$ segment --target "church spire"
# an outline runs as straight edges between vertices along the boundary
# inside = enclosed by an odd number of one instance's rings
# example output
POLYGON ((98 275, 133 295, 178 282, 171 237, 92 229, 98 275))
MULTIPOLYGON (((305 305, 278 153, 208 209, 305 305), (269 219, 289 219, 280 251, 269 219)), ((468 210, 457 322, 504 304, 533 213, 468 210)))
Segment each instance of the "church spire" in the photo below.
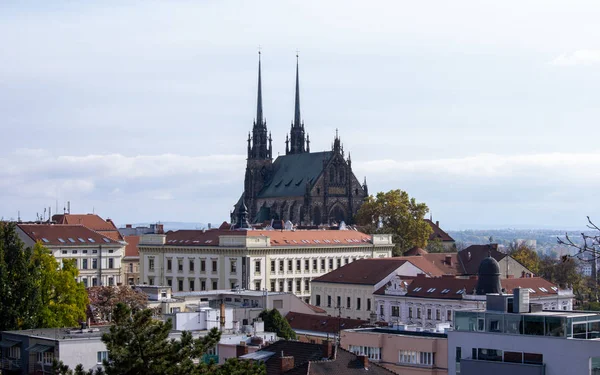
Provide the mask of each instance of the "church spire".
POLYGON ((296 68, 296 77, 295 98, 295 105, 294 126, 296 127, 300 127, 301 125, 300 104, 299 83, 299 67, 298 54, 296 54, 297 61, 296 68))
POLYGON ((267 160, 271 160, 269 145, 269 139, 267 131, 266 121, 263 114, 262 101, 261 63, 261 52, 259 51, 258 73, 257 102, 257 112, 255 121, 253 125, 252 136, 252 145, 249 154, 249 159, 267 160))
POLYGON ((257 106, 256 125, 261 126, 263 125, 263 112, 262 105, 261 72, 261 53, 259 50, 258 55, 259 53, 258 75, 258 83, 257 102, 257 106))
POLYGON ((295 104, 294 119, 292 123, 290 134, 290 147, 289 152, 286 152, 286 154, 296 154, 308 152, 306 147, 307 143, 306 142, 304 125, 301 119, 300 104, 299 81, 299 63, 298 54, 296 54, 297 61, 296 62, 296 76, 295 99, 295 104))

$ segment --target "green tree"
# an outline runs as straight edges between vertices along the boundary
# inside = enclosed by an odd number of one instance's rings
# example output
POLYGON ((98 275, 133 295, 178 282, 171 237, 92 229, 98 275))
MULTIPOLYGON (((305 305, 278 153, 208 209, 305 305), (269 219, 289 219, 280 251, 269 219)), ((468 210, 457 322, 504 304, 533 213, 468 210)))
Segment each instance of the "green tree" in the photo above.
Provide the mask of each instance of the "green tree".
POLYGON ((536 251, 532 248, 523 243, 512 242, 509 247, 508 254, 536 275, 539 274, 540 268, 540 259, 536 251))
POLYGON ((582 276, 580 272, 578 263, 575 259, 567 257, 560 259, 545 255, 540 258, 539 276, 551 282, 556 284, 561 288, 572 288, 577 302, 580 304, 587 302, 590 298, 593 284, 592 278, 582 276))
POLYGON ((276 333, 278 337, 282 338, 287 340, 296 338, 296 334, 289 324, 289 322, 281 315, 277 309, 273 309, 269 310, 266 309, 261 312, 259 316, 264 322, 265 327, 265 331, 274 332, 276 333))
POLYGON ((425 249, 428 253, 442 253, 447 252, 447 251, 442 242, 440 239, 435 239, 432 241, 428 241, 428 243, 425 249))
POLYGON ((123 303, 129 307, 134 313, 147 307, 147 295, 139 290, 126 285, 120 286, 98 286, 87 288, 90 308, 88 312, 89 316, 97 322, 105 322, 110 321, 113 311, 118 303, 123 303))
POLYGON ((389 233, 393 234, 393 240, 395 244, 394 252, 394 256, 398 256, 407 250, 415 246, 423 248, 427 248, 427 242, 432 230, 430 225, 423 219, 429 210, 425 203, 417 203, 414 198, 410 198, 407 192, 397 189, 386 192, 379 192, 375 197, 369 196, 358 211, 355 218, 355 222, 362 227, 364 231, 370 234, 377 233, 389 233))
POLYGON ((68 327, 77 326, 79 322, 85 318, 85 314, 88 303, 88 298, 84 285, 76 280, 79 273, 74 260, 64 260, 61 268, 59 263, 52 255, 50 251, 39 242, 34 245, 31 260, 32 272, 34 276, 41 305, 38 314, 37 326, 46 328, 57 327, 68 327))
POLYGON ((206 363, 201 360, 203 355, 220 341, 221 334, 215 327, 205 336, 194 340, 190 332, 183 331, 179 340, 168 338, 171 328, 170 320, 165 322, 152 319, 152 310, 141 310, 132 315, 131 309, 122 303, 118 303, 114 310, 114 319, 115 325, 102 338, 108 349, 108 359, 103 364, 107 375, 119 375, 123 374, 138 375, 185 375, 189 374, 206 375, 217 375, 234 374, 243 375, 266 374, 265 365, 255 364, 248 364, 236 359, 228 359, 222 367, 214 363, 206 363))
POLYGON ((31 271, 30 261, 32 252, 31 248, 26 248, 16 233, 16 227, 14 223, 0 222, 0 317, 0 331, 35 328, 37 324, 37 316, 40 306, 40 301, 38 297, 38 290, 35 284, 35 278, 31 271))

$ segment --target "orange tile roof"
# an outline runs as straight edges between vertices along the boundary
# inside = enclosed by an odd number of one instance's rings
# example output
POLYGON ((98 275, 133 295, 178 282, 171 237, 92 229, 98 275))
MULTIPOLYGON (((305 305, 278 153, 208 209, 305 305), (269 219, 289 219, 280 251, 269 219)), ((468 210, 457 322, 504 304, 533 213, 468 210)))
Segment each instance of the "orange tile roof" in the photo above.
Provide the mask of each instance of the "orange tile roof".
POLYGON ((294 231, 278 230, 251 230, 247 231, 233 230, 212 229, 210 230, 180 230, 166 233, 166 246, 217 246, 219 242, 219 236, 226 235, 233 235, 253 237, 262 236, 270 237, 270 246, 291 246, 295 247, 314 246, 357 246, 371 243, 371 236, 363 233, 351 230, 298 230, 294 231))
POLYGON ((439 227, 439 222, 434 223, 433 221, 429 219, 425 219, 425 221, 429 224, 433 231, 430 236, 429 239, 431 241, 438 239, 442 241, 443 242, 454 242, 454 239, 446 232, 439 227))
POLYGON ((42 242, 45 245, 73 246, 92 245, 114 245, 120 243, 102 234, 92 230, 82 225, 40 224, 18 224, 17 226, 29 237, 33 240, 42 242))
MULTIPOLYGON (((461 278, 445 275, 446 276, 429 278, 425 277, 418 277, 410 279, 406 296, 411 297, 415 297, 439 299, 462 299, 462 294, 472 294, 477 284, 477 277, 461 278)), ((518 287, 530 289, 530 298, 558 295, 558 287, 547 280, 537 277, 531 278, 505 279, 501 279, 501 286, 505 289, 506 293, 512 293, 513 289, 518 287)), ((376 291, 374 294, 385 295, 385 286, 376 291)))
POLYGON ((378 283, 408 261, 404 259, 394 258, 368 258, 366 259, 360 259, 347 264, 328 273, 312 280, 312 283, 316 282, 339 283, 350 284, 373 285, 378 283))
POLYGON ((111 219, 104 220, 99 216, 95 214, 59 214, 57 215, 53 215, 52 220, 59 224, 77 224, 85 226, 117 241, 122 241, 123 239, 117 228, 111 219))
POLYGON ((128 243, 127 244, 125 248, 125 257, 139 257, 139 251, 138 246, 140 238, 141 237, 136 235, 132 235, 130 236, 125 236, 124 240, 128 243))

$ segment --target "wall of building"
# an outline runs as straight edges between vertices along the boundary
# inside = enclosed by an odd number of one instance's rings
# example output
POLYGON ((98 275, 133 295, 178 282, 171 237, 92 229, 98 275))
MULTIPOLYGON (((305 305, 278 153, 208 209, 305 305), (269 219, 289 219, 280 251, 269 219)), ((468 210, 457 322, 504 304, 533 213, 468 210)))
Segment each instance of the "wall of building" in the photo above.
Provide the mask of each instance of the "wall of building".
POLYGON ((99 364, 97 360, 97 353, 100 352, 107 351, 106 346, 101 340, 99 336, 94 338, 78 340, 67 340, 59 342, 59 359, 66 365, 73 369, 79 364, 82 364, 85 369, 87 370, 99 364))
POLYGON ((446 374, 448 367, 448 342, 446 338, 442 338, 422 337, 398 334, 388 333, 369 332, 360 330, 348 330, 341 333, 341 347, 349 351, 351 346, 362 346, 380 348, 381 352, 381 359, 378 363, 399 373, 408 375, 417 374, 446 374), (434 362, 432 367, 420 367, 412 365, 404 365, 399 362, 399 354, 401 350, 408 351, 412 351, 429 353, 433 353, 434 362))
POLYGON ((556 337, 498 334, 479 332, 449 331, 448 336, 448 355, 451 360, 449 367, 449 375, 456 375, 456 348, 461 347, 461 358, 471 358, 473 348, 486 348, 506 351, 534 353, 543 354, 543 362, 545 366, 545 375, 584 374, 590 374, 591 362, 591 357, 600 357, 600 341, 590 340, 569 339, 556 337))
POLYGON ((311 280, 357 259, 391 256, 391 247, 367 245, 363 246, 341 247, 281 248, 275 247, 255 248, 183 247, 155 247, 142 243, 140 247, 140 282, 152 285, 171 285, 174 291, 191 291, 191 281, 195 291, 201 291, 204 283, 205 290, 228 289, 236 286, 254 290, 266 288, 270 291, 290 292, 309 301, 311 292, 311 280), (243 262, 246 263, 246 283, 243 278, 243 262), (201 270, 201 261, 205 261, 205 271, 201 270), (213 260, 217 265, 214 272, 212 267, 213 260), (171 270, 167 268, 169 258, 171 262, 171 270), (182 263, 182 271, 178 269, 180 259, 182 263), (190 260, 195 266, 191 271, 190 260), (300 268, 296 267, 299 260, 300 268), (308 270, 305 266, 308 261, 308 270), (289 261, 292 267, 290 271, 289 261))

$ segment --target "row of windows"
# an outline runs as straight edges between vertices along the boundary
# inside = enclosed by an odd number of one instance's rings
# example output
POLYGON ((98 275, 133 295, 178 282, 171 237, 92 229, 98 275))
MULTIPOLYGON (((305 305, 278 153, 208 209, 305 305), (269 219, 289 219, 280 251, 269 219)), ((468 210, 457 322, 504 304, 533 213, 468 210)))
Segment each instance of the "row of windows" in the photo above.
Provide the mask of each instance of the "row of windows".
MULTIPOLYGON (((203 291, 207 290, 207 285, 212 285, 212 290, 218 290, 218 281, 207 282, 206 280, 200 280, 199 284, 197 284, 195 279, 188 279, 187 281, 188 291, 196 291, 196 285, 199 285, 199 290, 203 291)), ((177 279, 175 284, 177 285, 173 285, 173 278, 166 278, 167 285, 173 288, 176 286, 176 291, 184 291, 185 279, 177 279)), ((155 277, 148 277, 148 285, 155 285, 155 277)), ((233 285, 236 283, 232 283, 232 290, 235 286, 233 285)))
POLYGON ((422 352, 406 350, 399 350, 399 363, 406 364, 415 364, 419 365, 432 366, 434 363, 434 353, 430 352, 422 352))
POLYGON ((374 360, 380 360, 381 358, 381 348, 377 347, 358 346, 354 345, 350 345, 349 347, 349 351, 357 355, 364 355, 368 357, 369 359, 374 360))
MULTIPOLYGON (((426 316, 428 320, 433 320, 433 314, 435 314, 435 320, 441 321, 442 309, 438 309, 426 308, 426 316)), ((418 307, 414 308, 412 307, 408 307, 408 318, 412 319, 416 317, 416 319, 422 319, 422 309, 418 307)), ((391 306, 391 317, 400 317, 400 306, 391 306)), ((452 321, 452 310, 446 310, 446 321, 452 321)), ((384 316, 384 305, 380 305, 380 315, 384 316)))
MULTIPOLYGON (((283 272, 294 272, 292 271, 301 272, 316 272, 334 269, 334 265, 338 268, 342 266, 342 264, 348 264, 356 260, 358 258, 332 258, 326 259, 323 258, 319 259, 311 259, 313 260, 306 259, 302 260, 298 259, 294 260, 290 259, 286 260, 271 260, 271 273, 275 273, 276 271, 283 272)), ((255 260, 255 272, 260 272, 260 260, 255 260)))
MULTIPOLYGON (((84 254, 88 254, 88 250, 80 250, 82 251, 76 250, 71 250, 71 254, 77 254, 79 253, 84 254)), ((68 250, 62 250, 61 253, 62 254, 64 255, 69 253, 68 250)), ((98 254, 98 250, 96 249, 92 249, 92 254, 98 254)), ((113 249, 109 249, 108 252, 110 254, 114 253, 114 251, 113 249)))
MULTIPOLYGON (((188 259, 188 272, 195 272, 195 259, 188 259)), ((148 267, 149 271, 155 271, 155 258, 148 258, 148 267)), ((184 271, 184 259, 177 259, 177 271, 182 272, 184 271)), ((211 267, 211 272, 218 272, 218 262, 219 261, 215 260, 210 261, 211 267)), ((169 258, 166 261, 166 271, 173 271, 173 260, 169 258)), ((200 260, 200 272, 206 272, 207 260, 200 260)), ((232 261, 232 272, 235 272, 235 267, 232 261)))
MULTIPOLYGON (((75 266, 79 269, 83 270, 92 269, 98 269, 98 258, 94 258, 88 259, 86 258, 80 259, 75 258, 71 260, 75 260, 75 266)), ((119 267, 115 267, 115 264, 119 264, 117 261, 116 263, 114 258, 108 258, 107 261, 107 269, 112 269, 121 268, 119 267)), ((65 260, 64 258, 63 261, 65 260)))
MULTIPOLYGON (((92 287, 99 286, 97 277, 92 277, 90 282, 87 277, 86 279, 85 277, 81 279, 81 281, 86 288, 92 286, 92 287)), ((114 286, 115 284, 115 278, 113 277, 108 277, 107 280, 107 285, 110 286, 114 286)))
MULTIPOLYGON (((332 307, 336 308, 345 307, 346 309, 350 309, 354 308, 356 310, 362 310, 362 301, 360 297, 357 297, 354 306, 352 306, 352 301, 351 297, 346 297, 345 306, 342 305, 342 297, 337 295, 336 300, 336 306, 332 306, 332 299, 331 295, 327 295, 327 307, 332 307)), ((321 306, 321 295, 317 294, 315 300, 315 306, 321 306)), ((371 299, 367 297, 366 302, 367 302, 366 311, 371 311, 371 299)))
MULTIPOLYGON (((296 280, 287 280, 287 289, 285 289, 286 284, 284 280, 271 280, 270 285, 270 291, 275 292, 277 291, 282 292, 298 293, 305 292, 309 292, 310 288, 310 280, 306 279, 302 282, 301 278, 296 280), (304 289, 301 289, 303 285, 304 289)), ((257 285, 260 285, 260 281, 256 281, 257 285)), ((256 288, 256 290, 260 290, 260 286, 256 288)))

